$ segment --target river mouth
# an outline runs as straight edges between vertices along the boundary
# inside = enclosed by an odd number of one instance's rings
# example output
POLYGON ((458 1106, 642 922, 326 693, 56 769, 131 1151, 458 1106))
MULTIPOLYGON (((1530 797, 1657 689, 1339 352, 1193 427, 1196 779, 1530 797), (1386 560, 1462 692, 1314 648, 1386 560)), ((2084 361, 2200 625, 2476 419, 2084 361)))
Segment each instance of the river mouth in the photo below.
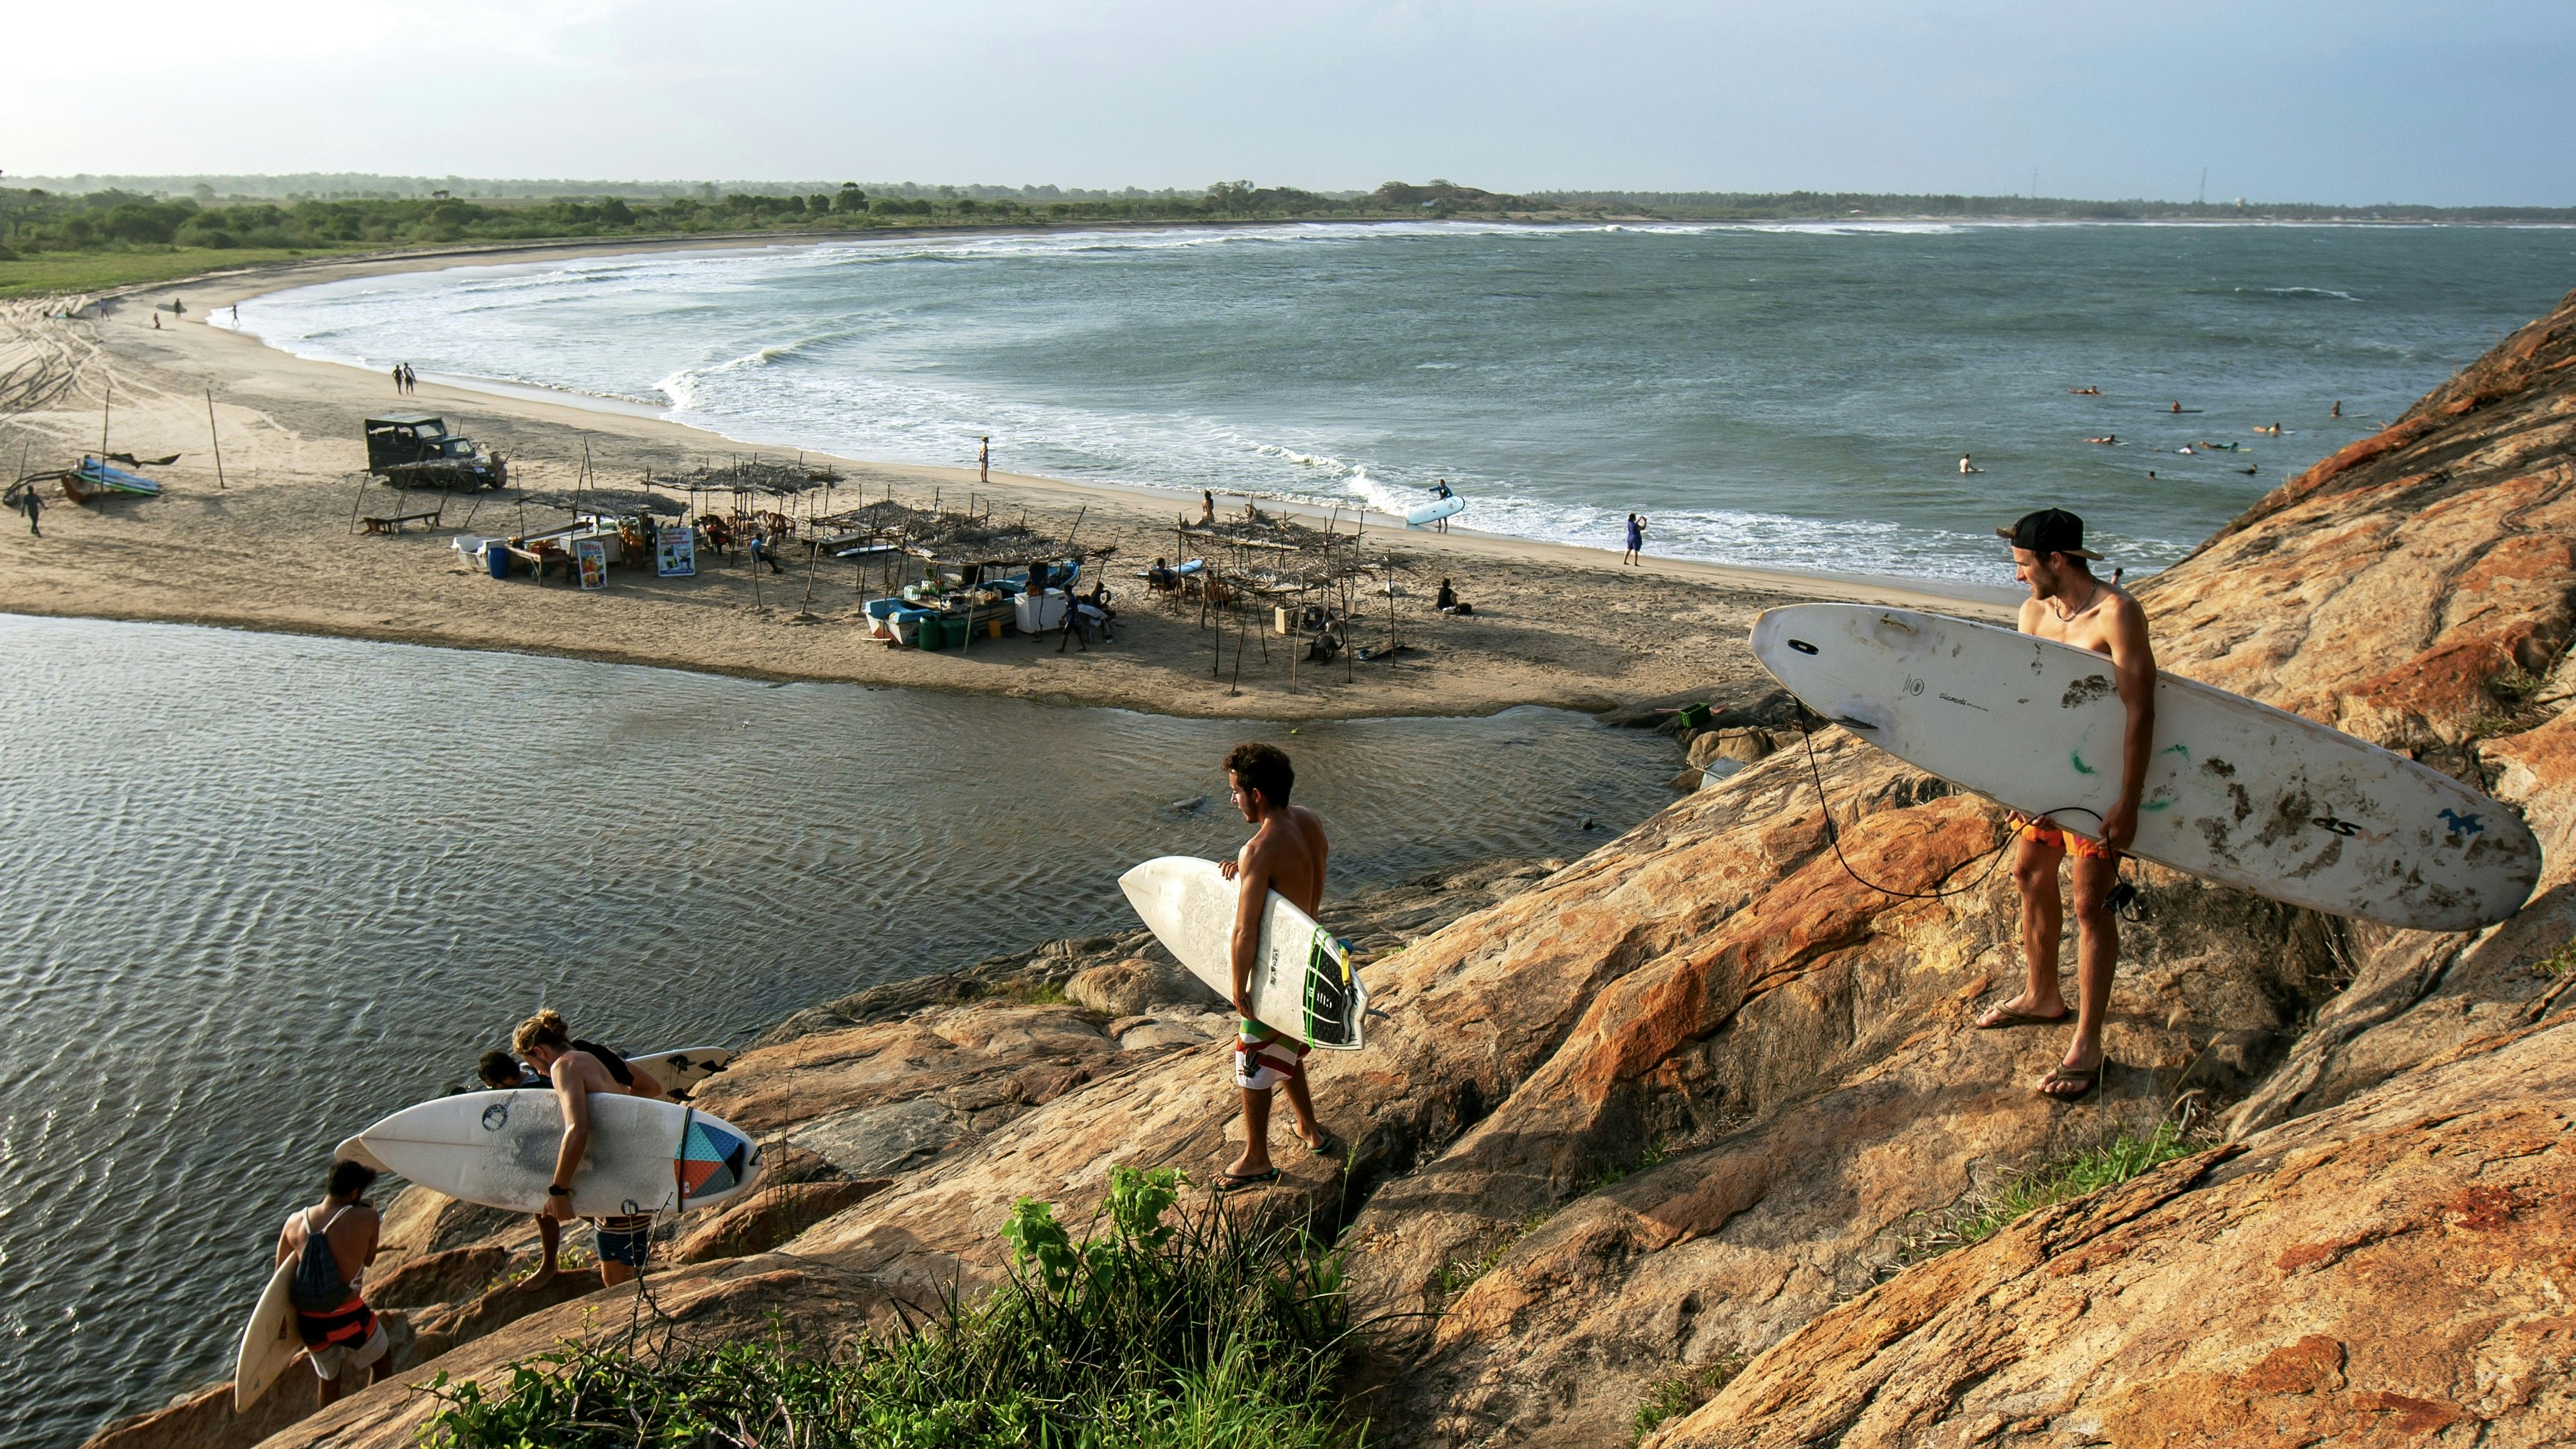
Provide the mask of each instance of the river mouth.
POLYGON ((0 1303, 0 1331, 20 1347, 0 1369, 0 1441, 55 1445, 226 1371, 279 1221, 312 1193, 335 1142, 390 1109, 446 1091, 529 1010, 556 1005, 587 1033, 632 1049, 744 1040, 793 1010, 862 988, 1060 937, 1132 928, 1115 876, 1156 853, 1225 854, 1243 839, 1218 761, 1241 738, 1279 742, 1299 764, 1298 794, 1333 830, 1332 896, 1492 855, 1582 855, 1666 803, 1670 743, 1562 711, 1522 707, 1491 716, 1254 724, 831 683, 780 684, 578 660, 182 626, 0 616, 0 1001, 13 1028, 0 1055, 13 1089, 1 1111, 0 1262, 18 1269, 0 1303))

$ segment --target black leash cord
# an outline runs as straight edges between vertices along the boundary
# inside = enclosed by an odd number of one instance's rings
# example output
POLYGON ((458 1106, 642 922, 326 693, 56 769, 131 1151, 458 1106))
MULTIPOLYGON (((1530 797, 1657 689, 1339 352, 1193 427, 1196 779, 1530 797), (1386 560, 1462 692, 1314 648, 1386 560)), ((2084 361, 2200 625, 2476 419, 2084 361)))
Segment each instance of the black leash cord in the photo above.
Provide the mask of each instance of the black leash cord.
MULTIPOLYGON (((2024 827, 2016 826, 2005 842, 1995 847, 1986 870, 1967 885, 1953 889, 1922 892, 1895 890, 1862 878, 1850 865, 1841 848, 1839 833, 1813 745, 1809 711, 1800 701, 1797 722, 1818 793, 1828 839, 1838 863, 1852 880, 1868 889, 1899 899, 1934 900, 1969 893, 1982 888, 2003 861, 2005 853, 2024 827)), ((2058 813, 2085 813, 2100 819, 2098 813, 2081 806, 2067 806, 2040 813, 2039 821, 2058 813)))

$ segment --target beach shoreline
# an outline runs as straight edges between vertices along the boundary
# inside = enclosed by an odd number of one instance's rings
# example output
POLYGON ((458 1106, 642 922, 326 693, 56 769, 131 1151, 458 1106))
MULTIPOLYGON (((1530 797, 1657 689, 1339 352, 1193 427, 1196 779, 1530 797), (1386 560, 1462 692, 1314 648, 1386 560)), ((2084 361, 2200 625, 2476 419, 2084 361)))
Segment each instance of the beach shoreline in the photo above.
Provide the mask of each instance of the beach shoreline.
MULTIPOLYGON (((52 358, 54 395, 0 423, 0 447, 50 467, 97 447, 103 415, 111 449, 181 454, 159 499, 47 508, 43 540, 9 528, 0 555, 0 612, 203 624, 660 665, 770 680, 814 679, 988 693, 1183 715, 1283 719, 1489 713, 1527 703, 1590 710, 1680 690, 1762 682, 1744 639, 1760 608, 1806 598, 1848 598, 1997 619, 2009 616, 2006 590, 1979 596, 1931 582, 1819 576, 1655 557, 1624 569, 1610 550, 1473 532, 1423 533, 1371 512, 1364 549, 1403 582, 1393 624, 1411 656, 1364 667, 1297 668, 1276 636, 1217 639, 1194 619, 1150 606, 1130 575, 1165 548, 1184 499, 1144 487, 920 465, 803 454, 843 471, 858 494, 920 503, 957 494, 1119 547, 1109 575, 1123 591, 1119 642, 1081 655, 1015 638, 959 655, 889 650, 859 638, 857 577, 825 585, 819 566, 775 576, 794 601, 735 561, 681 581, 619 571, 603 593, 483 577, 446 544, 460 533, 543 528, 564 515, 519 503, 529 493, 567 492, 584 459, 611 485, 753 450, 720 434, 575 399, 502 394, 429 380, 401 399, 372 371, 295 356, 207 321, 237 299, 356 275, 780 242, 688 242, 515 247, 327 261, 124 291, 68 321, 31 302, 0 304, 0 360, 52 358), (389 536, 354 535, 356 518, 438 506, 441 499, 365 484, 357 419, 397 407, 433 411, 511 457, 515 486, 505 494, 448 497, 441 527, 389 536), (1422 607, 1440 578, 1457 578, 1476 618, 1450 619, 1422 607), (224 454, 221 482, 208 451, 210 414, 224 454), (184 317, 154 310, 171 295, 188 299, 184 317), (1246 643, 1262 662, 1233 664, 1246 643)), ((1331 509, 1264 499, 1263 510, 1323 525, 1331 509)))

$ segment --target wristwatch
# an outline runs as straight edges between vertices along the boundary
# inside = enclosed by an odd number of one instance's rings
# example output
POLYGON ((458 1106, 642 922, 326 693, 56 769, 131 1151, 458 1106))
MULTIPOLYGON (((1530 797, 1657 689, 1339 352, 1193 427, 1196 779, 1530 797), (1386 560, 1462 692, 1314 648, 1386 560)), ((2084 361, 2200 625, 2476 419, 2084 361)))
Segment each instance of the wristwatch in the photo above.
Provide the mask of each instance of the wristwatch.
POLYGON ((551 1197, 569 1197, 573 1194, 570 1188, 550 1183, 547 1194, 551 1197))

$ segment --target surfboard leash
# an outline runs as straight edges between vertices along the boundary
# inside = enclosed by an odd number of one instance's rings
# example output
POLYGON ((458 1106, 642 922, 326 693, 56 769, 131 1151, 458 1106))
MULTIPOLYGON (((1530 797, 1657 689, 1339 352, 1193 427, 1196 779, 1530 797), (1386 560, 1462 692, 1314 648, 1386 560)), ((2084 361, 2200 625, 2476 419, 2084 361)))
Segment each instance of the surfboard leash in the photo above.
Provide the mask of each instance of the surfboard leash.
MULTIPOLYGON (((1818 718, 1798 699, 1796 721, 1819 798, 1828 840, 1838 864, 1853 881, 1863 887, 1894 898, 1916 900, 1936 900, 1969 893, 1982 888, 2002 862, 2008 850, 2025 827, 2016 825, 1991 853, 1993 858, 1975 880, 1958 888, 1928 892, 1903 891, 1887 887, 1863 878, 1850 864, 1843 851, 1830 800, 1813 745, 1810 722, 1818 718)), ((2058 813, 2081 813, 2094 815, 2098 823, 2100 815, 2086 807, 2070 806, 2039 812, 2041 820, 2058 813)))

